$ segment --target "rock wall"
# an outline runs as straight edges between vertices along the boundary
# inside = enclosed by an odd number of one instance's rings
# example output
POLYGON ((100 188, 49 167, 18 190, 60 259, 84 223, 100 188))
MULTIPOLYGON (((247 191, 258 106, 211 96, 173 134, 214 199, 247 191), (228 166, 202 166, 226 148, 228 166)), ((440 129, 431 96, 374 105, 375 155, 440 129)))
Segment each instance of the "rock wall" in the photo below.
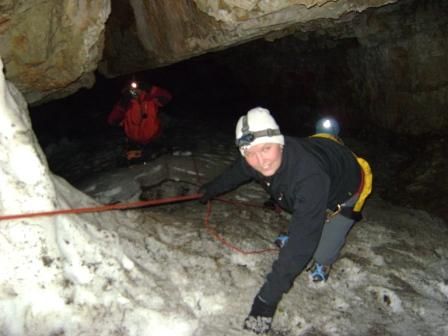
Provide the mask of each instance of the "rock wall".
POLYGON ((318 114, 336 114, 348 127, 364 119, 380 127, 407 134, 419 134, 443 131, 448 125, 448 117, 445 111, 448 104, 448 67, 446 59, 448 44, 448 2, 441 0, 401 0, 395 4, 393 0, 326 1, 322 0, 271 1, 261 0, 188 0, 184 1, 108 0, 93 1, 83 0, 39 0, 22 2, 3 0, 0 6, 0 54, 4 60, 7 78, 17 86, 29 103, 40 103, 69 95, 84 87, 91 87, 94 82, 94 71, 98 68, 107 78, 175 63, 198 55, 231 48, 262 38, 241 52, 236 51, 234 66, 241 66, 248 86, 252 87, 255 96, 264 97, 276 91, 270 103, 273 107, 285 112, 283 117, 288 123, 300 122, 306 124, 318 114), (270 83, 263 79, 252 81, 259 73, 268 74, 270 83))
POLYGON ((83 87, 90 87, 94 82, 93 72, 102 56, 104 40, 104 26, 110 11, 110 5, 109 0, 45 0, 24 1, 2 0, 0 6, 0 53, 5 65, 7 78, 14 83, 23 94, 29 103, 48 100, 68 95, 83 87))
POLYGON ((104 75, 111 77, 174 63, 202 54, 231 47, 272 33, 287 34, 290 26, 318 19, 338 19, 351 12, 360 12, 370 7, 379 7, 399 0, 275 0, 187 0, 183 1, 171 0, 157 1, 139 0, 35 0, 25 1, 3 0, 0 4, 0 54, 4 61, 7 78, 16 85, 30 103, 42 102, 66 96, 84 87, 90 87, 94 80, 93 74, 102 58, 100 70, 104 75), (111 1, 113 10, 107 26, 106 48, 104 50, 104 27, 111 11, 111 1))
POLYGON ((307 127, 303 134, 308 134, 318 115, 332 114, 340 120, 346 130, 364 125, 367 130, 376 127, 407 135, 445 134, 448 126, 448 64, 446 60, 448 49, 448 2, 441 0, 410 0, 378 9, 368 10, 344 22, 332 25, 326 20, 315 21, 304 30, 303 25, 288 36, 271 41, 258 40, 224 53, 214 61, 226 64, 230 71, 251 90, 254 101, 273 109, 285 125, 295 132, 300 128, 307 127))
POLYGON ((361 12, 370 7, 377 7, 396 2, 398 0, 359 0, 355 1, 345 0, 268 0, 188 0, 184 1, 170 0, 161 1, 129 0, 129 4, 120 0, 112 0, 112 14, 107 29, 107 42, 104 59, 100 67, 102 73, 107 76, 115 76, 173 63, 212 51, 221 50, 268 35, 275 32, 281 35, 288 34, 291 26, 319 19, 336 20, 351 12, 361 12), (123 24, 123 12, 125 19, 126 24, 123 24))
POLYGON ((359 21, 355 21, 353 25, 360 47, 356 52, 349 54, 351 69, 357 83, 355 93, 368 116, 369 121, 379 126, 399 133, 416 135, 430 133, 445 133, 448 126, 448 64, 447 60, 448 48, 448 2, 444 1, 426 0, 422 1, 409 1, 408 5, 397 6, 396 10, 383 9, 374 14, 361 16, 359 21))

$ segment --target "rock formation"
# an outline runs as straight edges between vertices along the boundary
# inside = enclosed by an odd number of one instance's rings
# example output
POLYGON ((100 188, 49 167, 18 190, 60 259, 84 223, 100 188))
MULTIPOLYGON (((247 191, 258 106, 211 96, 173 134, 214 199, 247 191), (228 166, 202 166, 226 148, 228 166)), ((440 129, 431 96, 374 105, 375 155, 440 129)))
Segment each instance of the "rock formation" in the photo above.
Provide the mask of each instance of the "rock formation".
POLYGON ((79 0, 25 1, 4 0, 0 6, 0 53, 5 64, 7 78, 13 82, 24 95, 28 102, 32 103, 59 98, 70 94, 82 87, 90 87, 94 80, 93 72, 97 69, 104 50, 104 56, 100 68, 103 73, 110 76, 130 73, 176 62, 198 55, 226 48, 287 29, 294 25, 320 19, 336 20, 351 12, 360 12, 370 7, 376 7, 395 2, 395 0, 339 0, 335 1, 319 0, 276 1, 242 0, 190 0, 184 1, 106 0, 95 1, 79 0), (107 30, 105 35, 105 26, 108 19, 107 30))

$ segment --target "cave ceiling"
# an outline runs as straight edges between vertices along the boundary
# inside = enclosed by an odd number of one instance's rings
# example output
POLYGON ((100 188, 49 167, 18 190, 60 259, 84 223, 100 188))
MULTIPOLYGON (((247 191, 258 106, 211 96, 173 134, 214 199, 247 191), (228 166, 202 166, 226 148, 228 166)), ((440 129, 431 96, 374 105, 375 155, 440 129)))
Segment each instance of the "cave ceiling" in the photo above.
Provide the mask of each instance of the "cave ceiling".
POLYGON ((67 96, 83 88, 89 88, 95 83, 95 70, 107 77, 113 77, 172 64, 200 55, 229 48, 261 38, 270 41, 297 32, 312 32, 329 29, 343 22, 349 21, 368 9, 377 8, 406 0, 207 0, 170 0, 160 1, 138 0, 97 0, 93 1, 83 0, 0 0, 0 54, 5 65, 5 76, 16 85, 29 103, 39 103, 67 96))

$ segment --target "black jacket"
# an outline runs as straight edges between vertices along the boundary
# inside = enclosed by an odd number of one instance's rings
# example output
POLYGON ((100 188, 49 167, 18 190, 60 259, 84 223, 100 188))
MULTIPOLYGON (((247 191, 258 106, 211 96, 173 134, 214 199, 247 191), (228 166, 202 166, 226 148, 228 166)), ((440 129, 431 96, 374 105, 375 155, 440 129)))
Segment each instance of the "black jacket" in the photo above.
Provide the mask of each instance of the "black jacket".
POLYGON ((345 201, 355 194, 359 187, 361 176, 360 168, 352 152, 345 146, 326 138, 308 138, 300 139, 285 136, 285 145, 283 150, 282 163, 277 172, 272 177, 265 177, 249 166, 243 157, 239 157, 230 168, 207 185, 207 193, 215 196, 231 190, 244 183, 254 180, 260 183, 271 196, 284 209, 292 214, 288 229, 289 238, 287 244, 280 251, 278 259, 274 263, 272 269, 259 293, 262 298, 270 304, 276 305, 284 293, 290 289, 296 276, 303 270, 312 257, 320 239, 326 215, 326 209, 334 209, 340 203, 345 201))

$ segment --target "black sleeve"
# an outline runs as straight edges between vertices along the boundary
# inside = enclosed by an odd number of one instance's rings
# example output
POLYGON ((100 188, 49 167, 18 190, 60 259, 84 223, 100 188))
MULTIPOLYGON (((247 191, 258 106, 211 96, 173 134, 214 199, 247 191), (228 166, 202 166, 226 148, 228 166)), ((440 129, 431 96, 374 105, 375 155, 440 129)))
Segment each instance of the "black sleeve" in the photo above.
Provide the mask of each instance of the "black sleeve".
POLYGON ((303 270, 313 255, 319 242, 325 221, 326 207, 328 197, 329 183, 328 177, 324 175, 314 175, 306 178, 306 180, 299 182, 295 189, 296 197, 292 217, 288 227, 289 233, 288 243, 280 250, 278 258, 273 264, 271 272, 268 274, 265 282, 260 291, 259 295, 267 302, 273 305, 279 302, 283 294, 287 292, 292 286, 295 279, 303 270))
POLYGON ((222 173, 204 186, 206 188, 208 193, 214 197, 224 193, 230 191, 243 184, 251 181, 252 177, 250 173, 250 169, 245 161, 243 157, 239 157, 235 162, 222 173))

